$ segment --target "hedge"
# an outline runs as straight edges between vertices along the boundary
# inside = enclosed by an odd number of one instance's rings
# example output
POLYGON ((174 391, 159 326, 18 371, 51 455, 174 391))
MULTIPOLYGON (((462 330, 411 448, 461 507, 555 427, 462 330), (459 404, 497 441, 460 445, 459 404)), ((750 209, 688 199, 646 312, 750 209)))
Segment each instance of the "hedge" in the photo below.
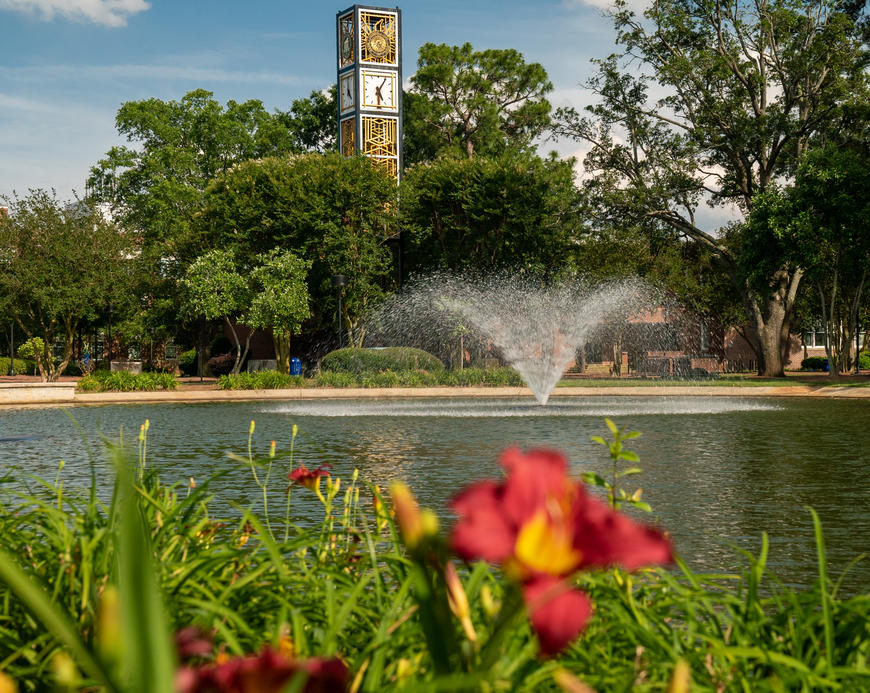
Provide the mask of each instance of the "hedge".
POLYGON ((444 365, 437 357, 423 350, 409 347, 387 347, 380 349, 349 348, 340 349, 329 353, 321 359, 320 369, 326 371, 353 373, 357 374, 371 372, 419 370, 430 371, 444 371, 444 365))

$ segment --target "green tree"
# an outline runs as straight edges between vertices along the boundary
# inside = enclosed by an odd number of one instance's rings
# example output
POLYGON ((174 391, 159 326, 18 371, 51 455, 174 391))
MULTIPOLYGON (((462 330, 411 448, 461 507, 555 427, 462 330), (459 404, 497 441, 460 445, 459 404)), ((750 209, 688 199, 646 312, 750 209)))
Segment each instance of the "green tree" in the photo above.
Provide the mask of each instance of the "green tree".
POLYGON ((309 295, 306 280, 312 262, 298 257, 291 252, 272 249, 252 272, 253 296, 245 323, 254 328, 272 330, 278 372, 289 373, 290 339, 294 333, 298 333, 304 320, 309 317, 309 295))
POLYGON ((204 254, 189 266, 180 284, 182 292, 182 311, 191 318, 203 318, 208 321, 221 320, 228 326, 234 339, 236 347, 233 374, 238 374, 241 365, 248 353, 251 333, 249 331, 243 351, 234 322, 249 324, 246 316, 253 298, 249 282, 238 269, 233 252, 224 250, 213 250, 204 254))
POLYGON ((279 115, 291 135, 291 151, 300 152, 314 152, 325 153, 335 151, 337 146, 336 105, 336 86, 332 84, 326 92, 315 90, 306 98, 293 100, 289 111, 279 115))
POLYGON ((793 185, 784 190, 771 189, 759 197, 741 239, 747 246, 743 254, 747 263, 747 272, 764 273, 771 247, 780 246, 780 252, 791 257, 795 264, 803 268, 816 308, 826 332, 826 347, 830 375, 835 378, 851 366, 851 347, 859 331, 859 318, 870 262, 870 238, 867 221, 870 217, 870 169, 860 152, 836 145, 809 152, 799 168, 793 185))
POLYGON ((94 206, 79 200, 67 203, 60 203, 54 194, 41 190, 32 190, 24 197, 7 199, 9 217, 0 216, 0 295, 6 296, 16 322, 30 338, 41 338, 44 351, 38 359, 40 373, 44 381, 56 381, 72 358, 75 335, 81 320, 95 317, 109 302, 116 301, 128 291, 129 239, 94 206), (63 346, 60 362, 55 364, 53 346, 59 339, 63 346))
POLYGON ((570 269, 575 239, 580 229, 579 198, 574 184, 572 162, 544 160, 529 154, 509 153, 498 157, 461 158, 446 156, 408 168, 402 183, 402 227, 408 235, 408 263, 411 271, 420 272, 438 268, 459 271, 470 269, 490 270, 510 267, 533 273, 554 275, 570 269))
POLYGON ((591 150, 584 163, 588 177, 583 187, 598 216, 656 233, 678 234, 706 247, 715 257, 739 295, 756 336, 754 343, 764 375, 782 376, 798 287, 804 270, 785 253, 775 257, 765 278, 745 274, 739 252, 742 245, 734 232, 726 239, 717 229, 703 228, 697 217, 698 207, 706 202, 714 206, 734 205, 748 216, 758 195, 780 177, 789 175, 810 146, 812 138, 829 126, 842 104, 865 78, 860 69, 862 54, 851 19, 826 0, 658 0, 639 18, 620 4, 613 16, 623 53, 598 61, 599 72, 588 85, 601 99, 584 118, 571 108, 560 112, 557 132, 589 143, 591 150), (655 101, 648 95, 652 84, 663 96, 655 101))
POLYGON ((456 46, 428 43, 420 47, 417 72, 411 77, 412 93, 405 127, 409 143, 418 147, 420 151, 411 150, 411 161, 422 160, 436 141, 440 143, 439 151, 460 151, 470 157, 476 153, 490 154, 503 151, 505 147, 525 148, 548 127, 551 107, 545 96, 553 88, 544 69, 539 63, 526 63, 522 55, 514 49, 474 51, 470 43, 456 46))
POLYGON ((120 314, 124 319, 121 328, 133 333, 151 327, 164 334, 174 334, 179 308, 179 281, 187 268, 202 252, 202 247, 192 236, 194 222, 202 207, 204 191, 214 177, 247 159, 286 153, 298 147, 303 134, 289 129, 294 117, 279 112, 269 113, 258 100, 218 102, 209 91, 198 89, 185 94, 180 100, 149 99, 125 102, 116 115, 117 132, 128 140, 129 145, 113 147, 91 170, 88 185, 93 195, 107 205, 112 215, 128 234, 136 238, 139 251, 136 257, 136 296, 141 298, 120 314))
POLYGON ((289 250, 312 263, 308 284, 315 311, 315 325, 328 324, 335 313, 335 294, 330 282, 332 276, 340 274, 347 276, 342 320, 357 347, 365 336, 357 331, 365 312, 393 286, 391 241, 396 237, 397 188, 392 178, 364 157, 344 157, 337 154, 307 154, 282 158, 278 157, 246 162, 218 177, 207 192, 204 209, 198 220, 198 238, 201 245, 235 249, 245 263, 256 265, 258 255, 274 248, 289 250))

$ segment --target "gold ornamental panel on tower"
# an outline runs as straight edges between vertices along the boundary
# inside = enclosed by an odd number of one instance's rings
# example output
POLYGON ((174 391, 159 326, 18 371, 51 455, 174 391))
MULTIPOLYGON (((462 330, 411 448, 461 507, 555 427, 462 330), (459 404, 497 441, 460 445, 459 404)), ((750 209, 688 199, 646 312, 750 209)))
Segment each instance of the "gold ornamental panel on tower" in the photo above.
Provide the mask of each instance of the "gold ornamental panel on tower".
POLYGON ((362 10, 360 14, 360 35, 361 61, 364 62, 394 65, 398 63, 396 14, 362 10))
POLYGON ((341 121, 340 134, 341 144, 340 142, 341 152, 345 156, 353 156, 355 153, 355 118, 351 117, 341 121))
POLYGON ((388 156, 395 157, 398 153, 397 137, 398 123, 396 118, 363 117, 363 153, 370 156, 388 156))

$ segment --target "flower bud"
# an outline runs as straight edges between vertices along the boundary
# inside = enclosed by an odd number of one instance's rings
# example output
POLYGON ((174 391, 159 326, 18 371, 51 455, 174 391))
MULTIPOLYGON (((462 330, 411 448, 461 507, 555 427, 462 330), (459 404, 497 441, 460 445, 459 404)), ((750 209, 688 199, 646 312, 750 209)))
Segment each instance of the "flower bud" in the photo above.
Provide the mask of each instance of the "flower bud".
POLYGON ((458 618, 468 639, 472 643, 477 643, 477 636, 472 622, 470 616, 470 609, 466 593, 456 570, 455 566, 452 562, 448 562, 445 569, 445 582, 447 587, 448 601, 449 606, 454 615, 458 618))
POLYGON ((13 679, 1 671, 0 672, 0 693, 18 693, 18 689, 17 685, 13 679))
POLYGON ((397 522, 405 545, 409 548, 415 548, 421 541, 424 533, 421 514, 417 502, 409 488, 401 482, 394 482, 391 486, 390 490, 397 522))
POLYGON ((251 419, 249 430, 249 436, 253 435, 255 428, 255 421, 251 419))

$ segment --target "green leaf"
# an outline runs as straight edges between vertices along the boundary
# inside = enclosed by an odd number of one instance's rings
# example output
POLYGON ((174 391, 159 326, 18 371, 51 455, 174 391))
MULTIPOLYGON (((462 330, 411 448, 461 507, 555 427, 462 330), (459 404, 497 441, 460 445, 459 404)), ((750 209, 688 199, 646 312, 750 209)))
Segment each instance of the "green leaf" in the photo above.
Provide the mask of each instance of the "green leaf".
POLYGON ((33 578, 19 567, 12 556, 0 550, 0 578, 12 592, 52 636, 68 650, 84 672, 111 693, 121 690, 113 680, 104 663, 82 640, 76 628, 66 614, 62 606, 51 601, 45 591, 38 586, 33 578))
POLYGON ((592 441, 600 444, 608 447, 608 443, 600 436, 595 435, 590 438, 592 441))
POLYGON ((120 499, 119 507, 120 525, 118 529, 118 569, 124 651, 123 664, 134 691, 145 693, 173 690, 176 660, 166 612, 158 582, 148 529, 145 525, 138 495, 135 489, 130 471, 134 463, 126 455, 122 449, 115 447, 112 451, 113 461, 118 474, 120 499))
POLYGON ((622 450, 619 455, 620 459, 630 462, 639 462, 640 458, 636 452, 628 450, 622 450))
POLYGON ((642 473, 642 469, 638 467, 631 467, 620 471, 616 473, 616 477, 619 478, 626 476, 641 474, 642 473))
POLYGON ((596 473, 592 472, 585 472, 581 474, 581 478, 584 483, 600 487, 607 487, 607 482, 601 476, 596 473))
POLYGON ((605 418, 605 422, 607 426, 610 431, 614 436, 618 436, 619 432, 619 429, 613 421, 609 418, 605 418))

